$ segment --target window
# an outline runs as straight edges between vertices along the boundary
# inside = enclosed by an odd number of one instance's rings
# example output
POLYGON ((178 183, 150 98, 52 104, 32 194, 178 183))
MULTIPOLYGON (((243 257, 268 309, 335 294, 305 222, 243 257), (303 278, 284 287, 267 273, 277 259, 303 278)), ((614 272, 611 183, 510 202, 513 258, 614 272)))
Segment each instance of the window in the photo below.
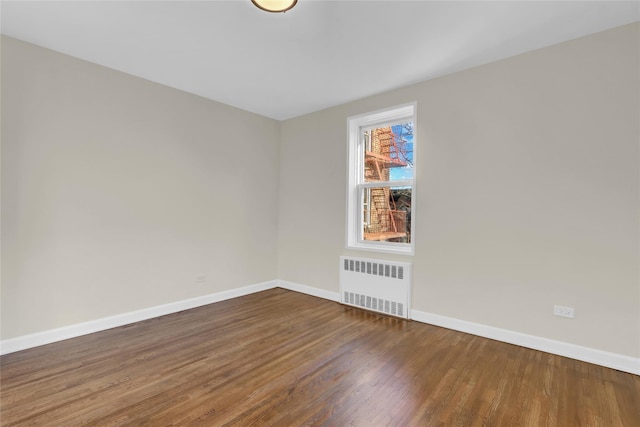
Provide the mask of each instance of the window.
POLYGON ((348 137, 349 141, 348 164, 347 235, 347 247, 395 253, 414 254, 414 236, 412 228, 415 160, 415 103, 381 111, 348 118, 348 137))

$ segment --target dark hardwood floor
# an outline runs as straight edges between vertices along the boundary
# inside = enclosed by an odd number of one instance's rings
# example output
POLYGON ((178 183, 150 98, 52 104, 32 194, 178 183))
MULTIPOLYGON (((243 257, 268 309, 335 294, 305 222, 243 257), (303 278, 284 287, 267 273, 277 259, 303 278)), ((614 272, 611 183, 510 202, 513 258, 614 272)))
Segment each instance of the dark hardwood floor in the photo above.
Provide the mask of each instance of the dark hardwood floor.
POLYGON ((262 425, 287 426, 317 425, 334 426, 564 426, 640 426, 640 377, 586 363, 433 326, 378 315, 287 290, 275 289, 0 357, 1 365, 0 421, 2 426, 110 426, 133 425, 162 426, 239 426, 262 425))

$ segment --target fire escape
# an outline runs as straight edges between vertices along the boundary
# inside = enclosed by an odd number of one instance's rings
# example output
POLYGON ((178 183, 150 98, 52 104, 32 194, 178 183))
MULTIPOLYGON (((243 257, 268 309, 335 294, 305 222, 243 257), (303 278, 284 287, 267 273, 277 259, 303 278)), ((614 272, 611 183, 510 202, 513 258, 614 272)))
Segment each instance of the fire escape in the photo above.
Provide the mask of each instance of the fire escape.
MULTIPOLYGON (((387 241, 402 241, 406 242, 407 236, 406 212, 398 210, 393 196, 389 187, 371 188, 365 197, 369 197, 368 205, 370 221, 365 225, 364 240, 387 241)), ((365 172, 367 181, 388 181, 390 169, 408 166, 407 162, 401 157, 396 138, 390 127, 374 129, 370 136, 371 142, 365 151, 365 172)))

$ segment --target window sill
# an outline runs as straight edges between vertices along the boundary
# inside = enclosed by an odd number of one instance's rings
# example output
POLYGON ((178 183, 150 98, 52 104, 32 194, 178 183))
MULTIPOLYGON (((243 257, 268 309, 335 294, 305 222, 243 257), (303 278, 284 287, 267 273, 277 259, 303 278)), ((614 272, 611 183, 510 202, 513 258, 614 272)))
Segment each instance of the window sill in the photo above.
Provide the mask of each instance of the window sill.
POLYGON ((371 241, 367 241, 346 245, 347 249, 367 251, 382 253, 402 255, 407 255, 414 256, 414 245, 395 245, 388 243, 378 243, 371 241))

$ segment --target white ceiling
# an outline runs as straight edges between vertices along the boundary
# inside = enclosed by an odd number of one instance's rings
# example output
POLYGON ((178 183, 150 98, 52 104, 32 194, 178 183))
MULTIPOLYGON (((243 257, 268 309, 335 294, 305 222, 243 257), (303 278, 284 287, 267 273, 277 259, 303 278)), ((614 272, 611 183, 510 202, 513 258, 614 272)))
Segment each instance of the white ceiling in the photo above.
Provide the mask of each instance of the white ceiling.
POLYGON ((279 120, 286 119, 375 94, 639 20, 640 1, 363 1, 337 1, 299 0, 297 6, 285 14, 272 14, 259 10, 248 0, 214 1, 4 1, 0 2, 1 30, 3 34, 279 120))

